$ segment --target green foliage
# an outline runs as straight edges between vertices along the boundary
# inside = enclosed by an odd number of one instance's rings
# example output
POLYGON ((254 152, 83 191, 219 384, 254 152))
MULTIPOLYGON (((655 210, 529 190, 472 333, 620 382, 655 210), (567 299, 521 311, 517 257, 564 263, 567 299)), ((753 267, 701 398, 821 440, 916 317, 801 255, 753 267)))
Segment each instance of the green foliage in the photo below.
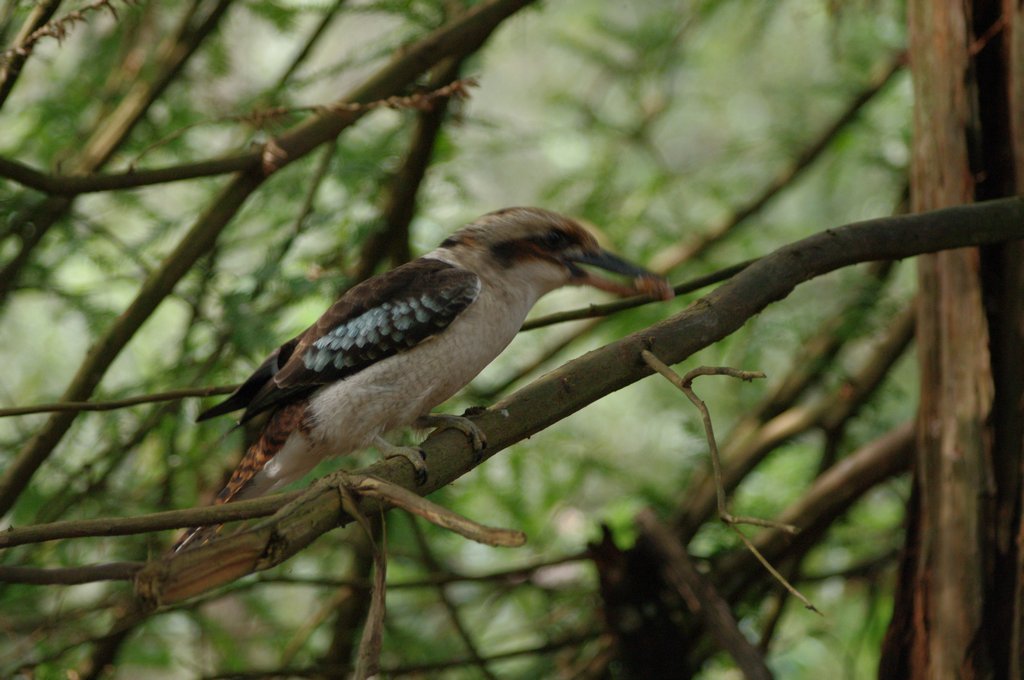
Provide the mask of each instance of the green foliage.
MULTIPOLYGON (((540 204, 587 219, 610 245, 632 259, 667 265, 678 282, 771 250, 824 228, 894 210, 905 190, 910 88, 902 75, 882 89, 814 162, 719 242, 681 264, 664 259, 671 249, 717 227, 762 194, 891 62, 904 44, 902 2, 705 2, 547 3, 512 19, 464 69, 481 83, 441 133, 412 224, 412 250, 422 253, 467 219, 507 204, 540 204)), ((407 151, 416 112, 376 110, 341 137, 325 174, 318 174, 319 151, 279 171, 261 187, 115 362, 94 400, 239 381, 273 348, 307 326, 349 284, 368 238, 379 230, 384 199, 407 151)), ((700 416, 668 382, 653 378, 611 396, 489 461, 432 500, 485 523, 527 532, 529 545, 517 551, 481 547, 430 527, 421 529, 442 570, 476 576, 582 552, 606 523, 624 550, 636 540, 636 511, 651 506, 664 518, 676 512, 709 462, 700 416)), ((111 156, 105 171, 171 166, 240 153, 306 119, 307 112, 274 117, 260 127, 238 121, 263 108, 334 102, 408 40, 442 24, 452 10, 449 2, 253 2, 237 3, 111 156), (327 11, 338 13, 321 41, 282 87, 279 79, 327 11)), ((5 406, 55 401, 89 349, 224 188, 223 177, 81 196, 33 252, 2 309, 0 398, 5 406)), ((227 422, 193 425, 199 400, 81 415, 5 519, 17 525, 94 517, 123 517, 205 503, 237 459, 244 435, 227 422)), ((229 587, 211 599, 154 617, 131 632, 116 659, 119 677, 165 674, 184 676, 315 665, 332 644, 334 613, 351 595, 344 584, 284 583, 282 578, 364 579, 350 530, 328 535, 282 566, 229 587)), ((154 78, 158 39, 179 23, 186 7, 171 3, 118 7, 120 19, 92 18, 63 43, 42 40, 0 116, 0 154, 49 171, 71 171, 84 144, 136 84, 154 78), (128 53, 140 60, 137 71, 126 70, 128 53)), ((769 380, 747 385, 724 377, 702 378, 696 387, 711 409, 720 443, 804 357, 800 346, 829 318, 852 308, 837 358, 828 360, 798 405, 835 396, 912 294, 902 266, 872 300, 856 302, 868 279, 857 269, 810 283, 683 367, 717 363, 766 371, 769 380)), ((550 677, 599 657, 600 604, 594 563, 576 559, 517 579, 460 581, 443 589, 484 657, 587 633, 591 640, 553 654, 529 654, 488 664, 498 677, 550 677)), ((31 665, 39 678, 79 672, 130 596, 127 584, 106 583, 67 587, 0 585, 0 627, 13 634, 0 643, 0 675, 31 665)), ((828 614, 825 624, 789 603, 767 659, 779 677, 796 679, 872 668, 890 609, 891 571, 865 578, 816 581, 806 593, 828 614)), ((524 334, 447 412, 461 412, 494 386, 537 376, 520 369, 547 355, 546 369, 680 311, 693 297, 616 314, 562 350, 553 349, 572 331, 564 325, 524 334)), ((436 587, 391 589, 382 660, 386 668, 442 662, 468 654, 436 587)), ((904 488, 881 487, 844 516, 801 564, 804 574, 839 570, 898 544, 904 488)), ((735 511, 771 518, 799 499, 820 471, 823 438, 813 431, 780 443, 734 493, 735 511)), ((58 567, 151 557, 166 547, 165 536, 65 541, 3 552, 2 564, 58 567)), ((844 431, 838 454, 848 454, 909 418, 915 409, 912 362, 903 360, 844 431)), ((12 183, 0 183, 0 265, 12 261, 43 198, 12 183)), ((388 515, 389 576, 396 585, 435 573, 420 550, 408 516, 388 515)), ((709 518, 688 548, 703 559, 742 550, 731 531, 709 518)), ((0 472, 45 419, 0 419, 0 472)), ((769 615, 767 580, 737 607, 744 631, 755 639, 769 615)), ((601 295, 564 290, 541 302, 538 314, 589 304, 601 295)), ((728 656, 706 658, 702 678, 734 674, 728 656)), ((29 3, 17 3, 0 37, 26 18, 29 3)), ((445 678, 480 677, 477 667, 448 668, 445 678)))

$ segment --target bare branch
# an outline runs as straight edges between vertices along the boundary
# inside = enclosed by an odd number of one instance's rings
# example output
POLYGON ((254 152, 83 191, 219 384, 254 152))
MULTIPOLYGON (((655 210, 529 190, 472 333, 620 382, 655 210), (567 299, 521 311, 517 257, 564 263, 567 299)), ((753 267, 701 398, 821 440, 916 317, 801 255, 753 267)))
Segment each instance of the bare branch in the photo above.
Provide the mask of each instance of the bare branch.
MULTIPOLYGON (((44 0, 38 3, 25 21, 12 43, 17 46, 23 44, 33 32, 50 20, 57 10, 60 4, 60 0, 44 0)), ((0 108, 4 104, 15 85, 28 55, 21 55, 16 53, 7 58, 0 57, 0 108)))
POLYGON ((103 411, 119 409, 143 404, 173 401, 191 397, 205 397, 231 393, 238 385, 226 385, 191 388, 183 388, 122 399, 105 401, 71 401, 39 404, 18 407, 0 408, 0 418, 35 414, 49 412, 103 411))
MULTIPOLYGON (((35 30, 24 39, 20 41, 12 47, 0 54, 0 68, 5 67, 16 57, 24 58, 30 55, 37 42, 46 37, 53 37, 60 43, 66 38, 70 30, 75 24, 88 22, 88 15, 103 10, 107 10, 115 20, 118 19, 117 11, 111 0, 92 0, 94 1, 57 19, 49 22, 35 30)), ((127 4, 133 4, 133 0, 123 0, 127 4)))
MULTIPOLYGON (((259 165, 262 156, 260 151, 251 151, 221 158, 199 161, 162 168, 136 170, 132 168, 122 173, 73 175, 51 175, 14 160, 0 157, 0 177, 16 181, 24 186, 56 196, 74 196, 85 193, 128 189, 226 174, 251 169, 259 165)), ((262 128, 270 122, 298 113, 312 113, 318 115, 333 113, 353 113, 364 114, 380 108, 429 110, 448 98, 468 96, 468 88, 476 85, 474 78, 454 81, 428 92, 404 96, 393 96, 365 103, 339 102, 322 105, 270 108, 198 123, 186 127, 144 149, 132 164, 147 152, 170 141, 196 127, 221 122, 246 122, 257 128, 262 128)))
POLYGON ((699 367, 688 372, 685 377, 681 377, 648 350, 642 350, 641 355, 645 362, 679 389, 700 411, 707 438, 713 470, 719 518, 736 533, 747 547, 776 580, 805 605, 808 609, 820 613, 806 597, 795 588, 771 565, 738 528, 739 523, 778 529, 794 535, 800 531, 795 526, 758 518, 734 516, 728 510, 725 488, 722 479, 722 471, 718 448, 709 412, 705 403, 696 395, 691 386, 692 381, 697 377, 704 375, 726 375, 748 381, 766 376, 760 372, 744 371, 726 367, 699 367))
MULTIPOLYGON (((528 321, 520 329, 524 331, 575 320, 603 317, 622 311, 662 301, 648 296, 636 296, 600 305, 590 305, 584 308, 551 314, 528 321)), ((726 280, 747 268, 757 260, 753 259, 729 266, 707 275, 688 280, 673 287, 673 292, 677 297, 726 280)))
POLYGON ((342 485, 363 496, 374 498, 391 507, 399 507, 440 527, 482 544, 498 547, 520 547, 526 543, 526 537, 523 531, 494 528, 479 524, 404 488, 395 484, 379 479, 367 476, 352 475, 342 472, 324 479, 327 484, 342 485))
MULTIPOLYGON (((839 387, 805 404, 797 404, 768 418, 770 412, 762 409, 737 423, 723 445, 725 463, 721 481, 727 491, 738 485, 748 472, 781 443, 814 427, 839 426, 862 405, 879 386, 888 369, 903 353, 911 340, 913 329, 912 312, 908 309, 896 316, 885 331, 883 338, 861 364, 859 369, 839 387)), ((691 537, 715 507, 718 486, 714 479, 699 472, 691 482, 691 490, 677 512, 674 524, 681 536, 691 537)))
POLYGON ((0 565, 0 583, 17 583, 39 585, 70 585, 113 580, 131 580, 140 569, 145 566, 145 562, 117 562, 104 564, 64 568, 41 568, 18 566, 0 565))
POLYGON ((177 529, 216 524, 271 515, 289 502, 302 495, 303 491, 298 491, 221 505, 168 511, 127 518, 103 518, 87 520, 71 520, 20 528, 11 527, 0 533, 0 550, 19 545, 71 538, 130 535, 170 529, 177 529))
MULTIPOLYGON (((1024 200, 1013 198, 921 214, 880 219, 828 230, 782 248, 754 264, 706 297, 679 314, 575 360, 527 386, 473 419, 487 435, 489 447, 479 457, 461 434, 449 431, 435 432, 422 444, 430 462, 430 477, 424 485, 417 487, 411 468, 405 460, 385 460, 371 467, 365 472, 425 495, 447 484, 506 447, 537 432, 607 394, 652 373, 639 354, 645 349, 674 364, 730 333, 770 303, 788 294, 794 286, 812 277, 860 261, 905 257, 927 251, 1024 237, 1024 200)), ((171 601, 196 594, 250 572, 279 564, 323 533, 346 521, 337 492, 322 488, 285 514, 262 520, 246 531, 150 564, 140 573, 135 586, 141 597, 171 601)), ((372 514, 382 509, 378 499, 364 498, 359 501, 363 514, 372 514)))

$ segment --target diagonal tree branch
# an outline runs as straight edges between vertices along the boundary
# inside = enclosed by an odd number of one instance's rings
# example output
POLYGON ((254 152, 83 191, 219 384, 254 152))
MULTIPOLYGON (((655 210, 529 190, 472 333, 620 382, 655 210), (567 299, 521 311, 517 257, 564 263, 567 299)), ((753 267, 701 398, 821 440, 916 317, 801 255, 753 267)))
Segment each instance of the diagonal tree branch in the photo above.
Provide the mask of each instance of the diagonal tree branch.
POLYGON ((49 21, 61 4, 61 0, 46 0, 39 2, 27 18, 13 41, 14 47, 11 54, 0 56, 0 108, 2 108, 7 98, 17 82, 23 66, 29 55, 26 51, 19 51, 18 47, 25 45, 34 32, 49 21))
MULTIPOLYGON (((445 486, 497 452, 543 429, 600 398, 653 372, 640 358, 640 351, 648 348, 669 363, 678 363, 694 352, 730 334, 771 303, 788 295, 796 285, 838 268, 865 261, 900 258, 938 250, 1024 238, 1024 200, 1013 198, 906 216, 882 218, 825 231, 782 248, 765 257, 683 312, 577 359, 538 380, 473 419, 486 434, 490 446, 478 457, 462 435, 450 431, 435 433, 422 445, 429 458, 431 475, 425 484, 416 488, 413 471, 404 460, 387 460, 370 467, 366 473, 424 494, 445 486)), ((152 563, 140 572, 136 582, 137 594, 150 603, 173 602, 205 591, 249 573, 279 564, 327 531, 349 521, 342 513, 340 495, 329 486, 308 492, 301 502, 241 533, 152 563)), ((361 499, 360 511, 372 515, 383 508, 377 499, 361 499)))

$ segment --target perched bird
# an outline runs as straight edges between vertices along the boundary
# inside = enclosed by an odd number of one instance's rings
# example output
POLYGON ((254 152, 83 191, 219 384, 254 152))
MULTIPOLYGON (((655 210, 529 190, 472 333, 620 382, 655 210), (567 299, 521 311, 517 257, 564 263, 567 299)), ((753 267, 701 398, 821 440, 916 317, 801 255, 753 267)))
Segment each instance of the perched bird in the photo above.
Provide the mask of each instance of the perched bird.
MULTIPOLYGON (((349 454, 373 445, 386 456, 404 456, 414 467, 421 483, 427 472, 421 449, 391 445, 382 434, 404 426, 455 427, 466 433, 478 451, 486 445, 483 435, 467 418, 429 413, 466 385, 511 342, 537 298, 566 284, 588 285, 620 294, 641 293, 668 300, 673 293, 664 280, 601 249, 592 235, 574 220, 540 208, 509 208, 484 215, 443 241, 438 248, 400 267, 367 280, 351 288, 310 327, 275 350, 230 397, 198 416, 202 420, 244 408, 240 423, 269 410, 269 419, 215 500, 219 504, 266 494, 302 477, 324 458, 349 454), (633 278, 631 287, 589 273, 580 265, 589 265, 633 278)), ((174 550, 208 539, 217 529, 194 529, 186 533, 174 550)))

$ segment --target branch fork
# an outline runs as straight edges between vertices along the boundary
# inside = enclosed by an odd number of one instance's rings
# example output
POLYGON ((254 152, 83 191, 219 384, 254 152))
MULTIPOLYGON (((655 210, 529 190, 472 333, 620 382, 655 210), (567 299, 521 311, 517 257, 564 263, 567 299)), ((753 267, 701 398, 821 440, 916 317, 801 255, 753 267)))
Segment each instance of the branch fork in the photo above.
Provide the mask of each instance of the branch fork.
POLYGON ((747 371, 726 367, 697 367, 682 377, 649 350, 643 349, 640 354, 645 363, 653 370, 664 377, 685 395, 701 413, 709 448, 716 491, 718 517, 737 534, 747 548, 774 578, 809 609, 820 614, 819 610, 775 569, 737 526, 743 524, 777 529, 793 535, 799 533, 799 527, 760 518, 733 515, 729 511, 722 475, 720 458, 709 410, 692 388, 692 382, 698 377, 706 375, 724 375, 747 381, 766 378, 762 371, 747 371))

